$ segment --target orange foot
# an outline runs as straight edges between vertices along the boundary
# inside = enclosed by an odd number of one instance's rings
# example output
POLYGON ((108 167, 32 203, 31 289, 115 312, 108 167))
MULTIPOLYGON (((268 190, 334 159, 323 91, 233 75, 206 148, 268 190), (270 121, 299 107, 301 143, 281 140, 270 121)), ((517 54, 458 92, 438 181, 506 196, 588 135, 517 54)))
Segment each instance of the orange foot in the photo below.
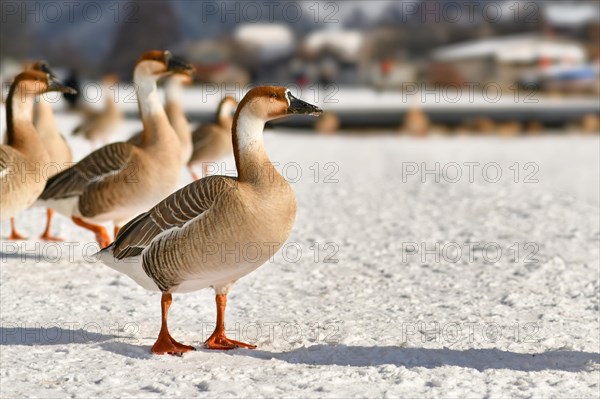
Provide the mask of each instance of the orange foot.
POLYGON ((15 224, 15 219, 14 217, 10 218, 11 233, 8 239, 11 240, 15 241, 18 240, 27 240, 27 238, 19 234, 16 229, 15 224))
POLYGON ((21 235, 16 231, 12 231, 11 234, 8 239, 12 241, 23 240, 27 240, 27 238, 21 235))
POLYGON ((178 342, 170 336, 164 337, 160 336, 159 338, 153 346, 151 350, 153 354, 161 355, 168 354, 177 356, 181 356, 187 352, 196 350, 193 346, 185 345, 178 342))
POLYGON ((111 241, 108 235, 100 233, 96 233, 96 239, 99 244, 101 249, 108 247, 111 243, 111 241))
POLYGON ((256 349, 256 346, 227 338, 224 333, 214 333, 204 342, 205 348, 215 350, 229 350, 237 348, 241 348, 256 349))

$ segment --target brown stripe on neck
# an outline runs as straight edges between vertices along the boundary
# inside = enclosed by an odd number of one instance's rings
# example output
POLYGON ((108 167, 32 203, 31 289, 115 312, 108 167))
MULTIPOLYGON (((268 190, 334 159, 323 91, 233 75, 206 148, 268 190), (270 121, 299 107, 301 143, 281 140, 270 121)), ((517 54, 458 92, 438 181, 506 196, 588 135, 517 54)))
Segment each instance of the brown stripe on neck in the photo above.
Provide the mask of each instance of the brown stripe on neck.
POLYGON ((238 119, 240 110, 242 104, 240 104, 234 115, 232 126, 232 140, 234 157, 238 178, 241 174, 240 165, 241 160, 240 157, 240 150, 238 141, 237 126, 238 119))
POLYGON ((10 87, 8 95, 6 99, 6 112, 7 134, 7 144, 10 146, 14 145, 15 136, 14 121, 14 117, 13 100, 18 83, 16 79, 10 87))
POLYGON ((223 98, 219 103, 215 116, 215 118, 214 123, 220 125, 221 115, 223 107, 226 101, 226 98, 223 98))
MULTIPOLYGON (((33 70, 28 70, 16 76, 9 89, 9 92, 6 100, 7 140, 8 145, 14 146, 18 138, 15 127, 14 103, 16 94, 18 91, 23 96, 25 101, 30 101, 32 97, 43 92, 43 90, 41 91, 30 89, 30 92, 26 87, 22 93, 18 88, 20 84, 27 81, 41 83, 46 77, 46 73, 33 70)), ((30 117, 33 117, 33 108, 29 111, 31 111, 30 117)), ((33 129, 33 120, 29 120, 29 121, 33 129)))
POLYGON ((223 109, 224 106, 227 101, 229 101, 229 97, 224 97, 219 103, 215 116, 215 118, 214 123, 220 125, 223 109))

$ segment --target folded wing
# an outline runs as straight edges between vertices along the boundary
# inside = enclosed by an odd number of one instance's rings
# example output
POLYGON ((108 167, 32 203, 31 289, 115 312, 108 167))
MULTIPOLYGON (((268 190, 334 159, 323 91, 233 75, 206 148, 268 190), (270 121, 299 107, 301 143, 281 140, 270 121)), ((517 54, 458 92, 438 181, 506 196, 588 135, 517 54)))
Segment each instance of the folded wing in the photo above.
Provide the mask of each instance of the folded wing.
POLYGON ((122 259, 139 255, 159 235, 172 229, 181 227, 210 209, 216 200, 230 190, 234 189, 236 182, 233 178, 222 176, 210 176, 194 182, 179 190, 163 200, 147 212, 139 215, 122 228, 111 246, 113 256, 118 259, 122 259))
POLYGON ((100 182, 107 177, 125 170, 131 163, 133 154, 136 148, 129 143, 118 142, 103 147, 93 152, 72 167, 65 170, 49 179, 43 192, 39 198, 43 200, 66 198, 81 195, 90 184, 100 182))

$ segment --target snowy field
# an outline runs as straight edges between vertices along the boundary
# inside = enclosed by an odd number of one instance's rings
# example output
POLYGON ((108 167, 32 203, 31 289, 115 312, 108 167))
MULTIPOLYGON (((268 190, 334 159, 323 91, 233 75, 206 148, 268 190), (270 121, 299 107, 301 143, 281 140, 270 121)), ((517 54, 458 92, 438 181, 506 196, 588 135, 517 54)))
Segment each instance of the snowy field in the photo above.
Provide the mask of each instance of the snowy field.
MULTIPOLYGON (((127 278, 90 258, 97 248, 91 233, 75 227, 66 217, 57 217, 53 232, 67 240, 63 243, 41 243, 34 239, 44 230, 45 209, 33 208, 18 217, 19 231, 32 239, 23 243, 1 242, 0 397, 190 397, 365 397, 598 397, 600 388, 599 322, 599 137, 575 135, 509 139, 468 137, 412 139, 387 135, 319 137, 299 131, 268 131, 265 141, 272 159, 292 182, 299 202, 296 223, 288 244, 266 265, 239 281, 230 293, 226 321, 229 337, 257 343, 258 350, 208 351, 201 347, 215 324, 214 294, 209 290, 175 296, 169 319, 172 336, 199 349, 182 357, 154 356, 149 353, 160 326, 159 294, 146 292, 127 278)), ((70 131, 78 119, 72 116, 58 118, 63 131, 70 131)), ((80 158, 89 149, 83 141, 70 139, 80 158)), ((9 223, 2 223, 1 237, 9 236, 9 223)), ((122 129, 134 131, 140 125, 129 121, 122 129)), ((233 170, 231 158, 220 169, 233 170)), ((182 185, 190 180, 184 172, 182 185)))

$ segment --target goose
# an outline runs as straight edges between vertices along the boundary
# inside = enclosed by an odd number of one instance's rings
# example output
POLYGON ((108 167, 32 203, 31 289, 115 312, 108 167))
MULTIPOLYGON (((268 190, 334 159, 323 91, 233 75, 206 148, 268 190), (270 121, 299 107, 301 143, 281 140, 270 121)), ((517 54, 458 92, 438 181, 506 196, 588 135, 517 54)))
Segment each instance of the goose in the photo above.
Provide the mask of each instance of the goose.
POLYGON ((72 133, 74 136, 81 135, 92 142, 92 148, 96 148, 100 145, 106 145, 111 139, 114 133, 115 129, 121 122, 123 118, 122 112, 115 99, 110 92, 110 87, 118 84, 118 78, 114 75, 108 75, 103 78, 102 91, 105 102, 105 107, 102 111, 86 108, 84 110, 84 121, 74 129, 72 133))
POLYGON ((143 54, 134 68, 134 80, 142 122, 144 127, 141 144, 137 146, 123 142, 112 143, 93 152, 73 166, 49 179, 41 196, 40 200, 72 219, 74 223, 95 233, 96 239, 102 248, 109 245, 110 241, 106 229, 98 223, 113 222, 116 233, 120 227, 132 218, 175 191, 179 187, 180 165, 180 145, 175 132, 169 123, 164 109, 159 99, 156 82, 160 78, 173 73, 184 74, 192 74, 193 68, 167 51, 158 51, 154 50, 143 54))
POLYGON ((45 173, 45 167, 50 160, 47 150, 33 124, 33 110, 35 97, 46 92, 55 91, 73 93, 74 90, 60 82, 52 75, 43 71, 33 70, 26 70, 15 77, 8 94, 6 102, 7 136, 7 145, 0 145, 0 220, 11 219, 11 225, 14 234, 14 216, 33 204, 43 190, 46 182, 45 173))
POLYGON ((295 97, 284 87, 262 86, 250 90, 242 100, 234 116, 232 132, 234 153, 238 177, 214 175, 193 182, 164 199, 148 211, 139 215, 121 229, 113 243, 97 253, 97 258, 108 266, 127 275, 145 289, 161 292, 161 329, 157 340, 150 351, 156 354, 182 354, 195 348, 177 342, 168 332, 167 317, 173 293, 184 293, 212 287, 216 293, 217 319, 216 328, 204 345, 209 349, 257 348, 253 345, 229 339, 225 336, 224 317, 228 292, 236 281, 265 263, 287 240, 295 219, 296 209, 295 195, 291 187, 270 162, 263 143, 263 129, 267 121, 291 114, 321 114, 320 109, 295 97), (227 249, 252 247, 251 256, 226 255, 227 249))
POLYGON ((220 101, 216 115, 216 122, 198 127, 192 134, 193 152, 188 163, 188 168, 195 181, 199 178, 194 171, 194 166, 202 164, 203 176, 207 176, 207 162, 213 162, 222 158, 232 153, 233 149, 231 138, 232 121, 232 114, 238 104, 234 97, 226 96, 220 101))
MULTIPOLYGON (((188 85, 192 83, 192 78, 188 75, 175 74, 166 77, 164 85, 166 98, 165 105, 165 109, 169 122, 177 134, 180 141, 181 149, 181 156, 182 166, 187 164, 192 154, 192 146, 191 129, 182 107, 181 98, 181 93, 183 85, 188 85)), ((128 143, 140 146, 142 138, 142 132, 138 132, 127 140, 128 143)))
MULTIPOLYGON (((51 162, 64 166, 65 162, 71 162, 71 154, 70 149, 64 139, 57 130, 56 124, 50 103, 40 95, 34 103, 33 110, 33 124, 47 151, 51 162)), ((28 69, 39 71, 55 76, 47 62, 42 59, 28 66, 28 69)), ((10 220, 11 233, 9 238, 12 240, 25 240, 26 238, 17 232, 15 218, 14 216, 10 220)), ((49 235, 50 223, 52 216, 52 211, 49 207, 47 210, 47 224, 46 229, 40 238, 46 240, 57 240, 49 235)), ((54 165, 48 165, 50 168, 44 168, 44 177, 48 178, 53 171, 55 171, 54 165)), ((8 135, 5 135, 3 144, 6 144, 8 135)))

